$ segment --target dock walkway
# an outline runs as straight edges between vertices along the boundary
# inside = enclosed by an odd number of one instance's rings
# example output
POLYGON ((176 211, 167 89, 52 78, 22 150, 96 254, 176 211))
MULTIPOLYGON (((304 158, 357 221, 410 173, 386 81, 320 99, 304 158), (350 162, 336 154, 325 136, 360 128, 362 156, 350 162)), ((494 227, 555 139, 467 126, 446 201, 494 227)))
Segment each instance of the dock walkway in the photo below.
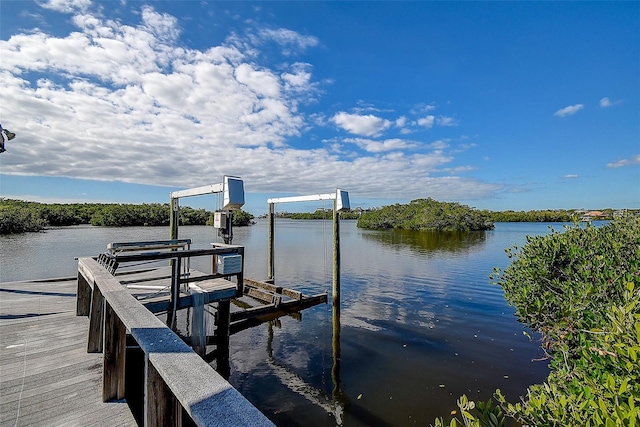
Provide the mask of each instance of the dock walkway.
POLYGON ((0 283, 0 426, 135 426, 136 422, 126 402, 102 402, 102 353, 86 353, 89 318, 76 315, 76 278, 67 280, 0 283))

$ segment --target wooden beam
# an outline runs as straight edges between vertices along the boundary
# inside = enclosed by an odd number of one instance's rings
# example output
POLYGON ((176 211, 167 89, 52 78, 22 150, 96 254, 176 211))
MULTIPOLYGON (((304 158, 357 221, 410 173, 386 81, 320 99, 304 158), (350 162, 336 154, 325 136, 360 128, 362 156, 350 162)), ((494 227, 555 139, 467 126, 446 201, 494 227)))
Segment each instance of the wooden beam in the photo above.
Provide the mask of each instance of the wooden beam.
POLYGON ((244 278, 244 284, 256 288, 260 288, 272 293, 281 294, 297 300, 302 300, 303 296, 302 292, 291 289, 286 288, 269 283, 244 278))

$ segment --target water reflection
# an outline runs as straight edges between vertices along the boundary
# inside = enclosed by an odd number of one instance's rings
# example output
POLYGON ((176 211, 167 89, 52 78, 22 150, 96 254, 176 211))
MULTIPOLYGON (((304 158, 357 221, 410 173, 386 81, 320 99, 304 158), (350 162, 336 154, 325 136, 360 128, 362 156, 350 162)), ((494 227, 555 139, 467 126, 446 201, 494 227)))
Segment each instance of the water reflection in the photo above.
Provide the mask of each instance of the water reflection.
POLYGON ((486 233, 483 231, 445 231, 392 229, 390 230, 376 231, 364 233, 363 236, 365 240, 372 240, 378 243, 397 249, 405 247, 421 254, 431 254, 435 252, 468 252, 474 250, 480 250, 486 242, 486 233))
MULTIPOLYGON (((345 409, 345 404, 346 396, 340 391, 339 366, 340 351, 339 340, 339 319, 337 322, 338 334, 335 333, 336 324, 334 320, 334 335, 332 379, 334 385, 331 397, 327 396, 323 390, 310 384, 292 370, 276 359, 273 351, 274 325, 280 325, 279 321, 272 321, 268 323, 267 348, 267 363, 276 377, 280 380, 282 384, 314 405, 321 408, 334 418, 337 426, 342 426, 345 409)), ((339 308, 337 311, 339 317, 339 308)))

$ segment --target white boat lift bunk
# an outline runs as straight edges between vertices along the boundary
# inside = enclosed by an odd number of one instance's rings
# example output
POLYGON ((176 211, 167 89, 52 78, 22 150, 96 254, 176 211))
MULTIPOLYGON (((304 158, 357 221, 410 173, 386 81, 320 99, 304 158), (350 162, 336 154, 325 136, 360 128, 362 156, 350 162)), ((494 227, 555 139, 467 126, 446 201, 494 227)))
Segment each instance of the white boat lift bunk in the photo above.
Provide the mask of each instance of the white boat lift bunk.
POLYGON ((267 200, 269 209, 268 248, 268 277, 267 281, 273 283, 275 279, 274 243, 275 219, 275 204, 282 203, 304 202, 309 201, 333 200, 333 271, 332 294, 333 304, 339 303, 340 287, 340 250, 339 227, 339 213, 350 209, 350 205, 348 192, 338 188, 334 193, 318 194, 303 196, 297 196, 277 198, 271 198, 267 200))

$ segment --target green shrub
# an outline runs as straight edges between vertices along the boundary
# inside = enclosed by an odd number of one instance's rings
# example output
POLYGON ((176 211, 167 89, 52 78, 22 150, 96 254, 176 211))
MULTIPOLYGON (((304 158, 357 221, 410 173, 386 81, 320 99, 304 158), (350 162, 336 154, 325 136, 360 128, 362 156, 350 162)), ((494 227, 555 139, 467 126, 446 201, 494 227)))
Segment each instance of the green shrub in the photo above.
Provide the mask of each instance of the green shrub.
POLYGON ((377 229, 395 228, 417 230, 458 231, 469 231, 493 229, 493 224, 488 219, 487 214, 465 205, 452 202, 441 202, 428 198, 426 199, 416 199, 405 205, 397 204, 390 206, 386 206, 378 210, 363 213, 358 219, 357 226, 362 228, 377 229))
MULTIPOLYGON (((530 387, 526 397, 519 403, 509 403, 497 389, 495 397, 504 415, 521 425, 544 426, 640 426, 640 294, 640 218, 625 216, 599 228, 591 226, 568 226, 563 233, 553 231, 546 236, 530 237, 522 248, 512 248, 506 251, 513 262, 503 271, 496 269, 491 277, 504 289, 506 300, 514 306, 520 320, 543 333, 542 347, 550 358, 551 373, 544 383, 530 387)), ((477 415, 469 418, 461 411, 465 425, 481 426, 494 425, 477 415)), ((458 420, 453 420, 449 425, 457 425, 458 420)), ((468 406, 470 402, 458 402, 468 406)), ((443 425, 440 419, 435 425, 443 425)))

